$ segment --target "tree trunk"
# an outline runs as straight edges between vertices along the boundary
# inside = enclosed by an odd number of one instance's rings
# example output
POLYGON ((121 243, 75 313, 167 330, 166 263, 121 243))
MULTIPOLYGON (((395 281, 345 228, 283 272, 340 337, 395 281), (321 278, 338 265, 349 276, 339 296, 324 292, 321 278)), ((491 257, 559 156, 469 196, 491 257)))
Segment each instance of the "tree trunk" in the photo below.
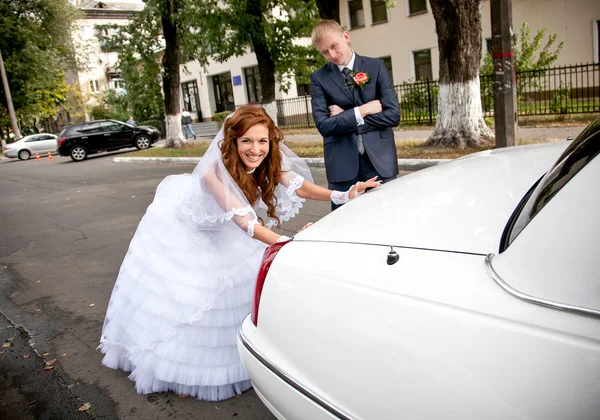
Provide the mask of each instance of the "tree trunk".
POLYGON ((316 0, 317 7, 319 12, 319 16, 323 19, 331 19, 336 21, 340 24, 339 1, 331 0, 316 0))
POLYGON ((174 19, 178 12, 179 0, 166 0, 167 7, 163 9, 161 16, 161 20, 165 42, 164 54, 162 59, 163 69, 163 86, 166 129, 166 147, 181 147, 185 140, 182 133, 180 113, 180 75, 179 71, 181 56, 181 43, 177 23, 174 19))
POLYGON ((277 118, 275 94, 275 65, 268 47, 266 35, 265 31, 264 12, 261 0, 248 0, 246 4, 246 13, 251 17, 249 26, 246 29, 249 33, 257 60, 259 71, 262 96, 262 102, 266 110, 275 123, 277 125, 277 118))
POLYGON ((455 147, 462 148, 488 146, 494 140, 494 134, 485 123, 481 104, 479 72, 481 57, 481 20, 480 5, 482 0, 430 0, 438 38, 440 75, 439 79, 438 112, 434 132, 424 145, 434 147, 455 147))

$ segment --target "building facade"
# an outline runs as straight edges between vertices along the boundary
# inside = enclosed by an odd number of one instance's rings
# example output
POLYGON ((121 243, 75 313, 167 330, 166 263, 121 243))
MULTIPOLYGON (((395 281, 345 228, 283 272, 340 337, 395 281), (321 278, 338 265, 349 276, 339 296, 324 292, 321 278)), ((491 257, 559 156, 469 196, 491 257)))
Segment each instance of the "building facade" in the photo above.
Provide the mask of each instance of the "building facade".
MULTIPOLYGON (((196 61, 186 62, 180 69, 182 110, 186 110, 191 113, 195 121, 209 121, 215 113, 234 110, 237 106, 262 102, 262 96, 260 82, 260 75, 255 54, 249 51, 246 55, 234 57, 223 63, 218 63, 211 60, 205 69, 196 61)), ((297 85, 294 79, 290 78, 289 90, 285 91, 276 83, 275 92, 276 99, 283 99, 303 95, 308 86, 302 85, 297 85)), ((302 42, 309 42, 307 39, 302 42)))
MULTIPOLYGON (((90 0, 74 0, 74 5, 80 8, 84 17, 77 21, 72 36, 76 56, 83 69, 77 72, 76 82, 79 83, 86 107, 97 104, 97 95, 109 89, 119 90, 123 88, 123 82, 117 66, 119 53, 103 51, 101 43, 98 37, 100 34, 97 26, 106 25, 126 25, 144 8, 144 3, 106 2, 90 0)), ((111 30, 105 30, 104 35, 110 35, 111 30)))
MULTIPOLYGON (((396 0, 396 6, 388 9, 385 2, 380 0, 340 0, 340 16, 342 25, 350 31, 352 47, 359 53, 383 59, 391 70, 394 83, 398 84, 408 80, 437 79, 439 74, 439 54, 434 20, 428 0, 396 0)), ((565 65, 598 62, 600 53, 599 39, 600 23, 600 2, 596 0, 512 0, 513 29, 516 33, 526 21, 534 34, 538 29, 546 29, 546 34, 558 34, 557 43, 563 40, 564 46, 555 65, 565 65)), ((482 22, 483 49, 491 39, 491 19, 490 0, 483 0, 481 8, 482 22)))

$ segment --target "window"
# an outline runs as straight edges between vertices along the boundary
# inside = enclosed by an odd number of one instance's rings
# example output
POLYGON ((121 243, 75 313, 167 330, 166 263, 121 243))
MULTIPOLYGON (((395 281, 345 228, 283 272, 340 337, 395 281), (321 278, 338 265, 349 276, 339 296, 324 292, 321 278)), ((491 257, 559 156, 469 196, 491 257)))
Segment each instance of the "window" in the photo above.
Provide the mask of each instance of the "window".
POLYGON ((391 79, 393 84, 393 72, 391 56, 388 56, 384 57, 380 57, 381 60, 383 60, 386 67, 389 73, 391 79))
POLYGON ((90 90, 92 93, 96 93, 100 92, 100 84, 98 80, 93 80, 89 81, 90 90))
POLYGON ((297 88, 297 96, 303 96, 307 95, 310 96, 311 94, 311 85, 310 83, 306 83, 302 84, 303 83, 298 83, 296 84, 297 88))
POLYGON ((118 132, 123 131, 121 130, 127 126, 114 122, 104 122, 102 123, 101 124, 101 130, 99 131, 108 132, 118 132))
POLYGON ((78 131, 81 133, 85 135, 101 132, 102 132, 102 128, 101 123, 92 123, 82 126, 78 131))
MULTIPOLYGON (((198 100, 199 98, 198 91, 197 82, 198 81, 194 80, 192 81, 181 83, 183 105, 183 109, 189 112, 198 112, 200 108, 198 100)), ((198 119, 200 119, 200 115, 198 115, 198 119)))
POLYGON ((373 24, 378 23, 387 22, 388 20, 386 3, 382 0, 371 0, 372 22, 373 24))
POLYGON ((504 251, 540 211, 557 193, 566 184, 589 162, 593 160, 600 152, 600 119, 598 119, 583 130, 572 142, 558 159, 555 164, 526 195, 519 205, 510 219, 501 239, 500 252, 504 251))
POLYGON ((351 29, 356 28, 363 27, 365 23, 364 22, 364 12, 363 7, 362 0, 351 0, 348 2, 350 18, 350 23, 351 29))
POLYGON ((219 75, 212 76, 213 85, 216 108, 216 112, 231 111, 235 111, 235 106, 233 94, 233 89, 231 77, 231 73, 227 72, 219 75))
POLYGON ((487 52, 492 53, 493 51, 493 39, 491 38, 486 38, 485 41, 486 50, 484 51, 487 52))
POLYGON ((433 80, 432 72, 431 55, 431 49, 426 49, 428 50, 413 51, 415 79, 418 80, 433 80))
POLYGON ((244 69, 244 73, 246 84, 247 97, 248 103, 262 103, 262 94, 261 90, 259 69, 257 65, 253 67, 247 68, 244 69))
POLYGON ((80 35, 81 39, 87 39, 92 38, 93 34, 93 30, 92 27, 83 25, 81 26, 80 27, 80 35))
POLYGON ((408 0, 409 16, 422 13, 427 12, 427 5, 426 0, 408 0))
POLYGON ((123 79, 115 79, 111 81, 112 87, 112 88, 116 90, 118 89, 122 89, 124 88, 124 84, 123 79))

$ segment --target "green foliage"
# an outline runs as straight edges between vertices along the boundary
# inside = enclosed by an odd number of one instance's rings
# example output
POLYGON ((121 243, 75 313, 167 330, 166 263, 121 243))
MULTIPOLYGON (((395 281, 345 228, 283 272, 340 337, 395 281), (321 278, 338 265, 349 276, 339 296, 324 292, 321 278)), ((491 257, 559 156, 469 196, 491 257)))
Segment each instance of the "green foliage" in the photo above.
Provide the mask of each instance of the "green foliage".
POLYGON ((139 126, 151 126, 156 128, 160 131, 162 132, 163 130, 162 125, 162 121, 157 119, 149 119, 151 120, 142 121, 137 124, 139 126))
MULTIPOLYGON (((54 117, 59 110, 59 106, 66 101, 69 88, 63 80, 65 71, 75 67, 75 60, 72 52, 70 36, 70 27, 79 15, 79 11, 70 5, 68 0, 15 0, 0 2, 0 47, 3 57, 15 110, 17 117, 24 128, 34 125, 36 121, 54 117)), ((0 84, 0 124, 5 126, 9 124, 4 88, 0 84)))
POLYGON ((127 121, 129 114, 127 110, 127 97, 112 89, 104 92, 98 96, 99 104, 91 108, 90 113, 90 117, 95 120, 104 119, 113 119, 121 121, 127 121))
MULTIPOLYGON (((558 34, 550 34, 545 42, 546 29, 542 29, 538 30, 532 40, 531 35, 531 29, 525 21, 521 27, 519 33, 514 35, 514 49, 516 68, 518 72, 533 70, 541 70, 550 67, 558 58, 561 50, 564 45, 563 41, 556 44, 558 34)), ((485 75, 492 74, 493 70, 493 59, 491 51, 487 51, 484 56, 480 73, 485 75)))
POLYGON ((571 89, 570 85, 565 87, 561 81, 560 88, 556 90, 553 94, 553 98, 550 107, 551 111, 556 114, 565 114, 569 113, 569 104, 571 96, 571 89))
POLYGON ((203 65, 207 65, 210 58, 218 62, 224 62, 233 57, 243 55, 254 47, 256 54, 267 54, 275 65, 275 77, 285 90, 289 85, 289 80, 284 76, 307 70, 306 59, 316 59, 316 51, 310 46, 297 45, 292 41, 304 36, 310 36, 310 32, 318 17, 315 0, 270 0, 266 1, 254 0, 194 0, 194 7, 185 7, 189 11, 181 16, 182 26, 190 28, 192 33, 184 38, 182 43, 184 60, 197 59, 203 65), (266 45, 267 51, 260 51, 256 47, 262 43, 266 45))
POLYGON ((297 74, 306 79, 320 61, 317 52, 310 46, 297 45, 294 41, 300 37, 309 36, 313 25, 318 18, 315 0, 186 0, 185 5, 177 0, 146 1, 146 8, 131 24, 117 29, 117 36, 105 37, 101 41, 109 48, 118 51, 121 60, 119 64, 130 98, 138 98, 145 93, 146 99, 139 99, 139 106, 131 102, 130 106, 136 116, 155 113, 159 86, 157 82, 160 71, 164 72, 164 63, 157 63, 155 52, 160 51, 161 15, 174 20, 178 28, 181 46, 181 63, 196 60, 205 68, 210 60, 224 62, 236 56, 242 56, 254 49, 255 53, 272 61, 274 65, 274 75, 260 74, 266 80, 273 76, 284 91, 290 88, 290 76, 297 74), (170 12, 173 4, 177 4, 179 11, 175 14, 170 12), (144 109, 143 104, 147 105, 151 109, 144 109), (146 71, 146 65, 153 68, 146 71))
POLYGON ((215 121, 216 122, 218 127, 221 128, 226 118, 231 112, 229 111, 225 111, 223 112, 219 112, 214 114, 213 117, 213 121, 215 121))
MULTIPOLYGON (((514 34, 514 48, 516 71, 520 73, 517 82, 517 91, 519 108, 523 108, 527 99, 524 92, 541 89, 539 83, 541 71, 550 67, 558 58, 561 50, 564 45, 563 40, 557 44, 557 34, 552 34, 544 41, 546 34, 546 29, 540 29, 531 38, 531 29, 525 21, 520 29, 519 34, 514 34)), ((482 66, 480 70, 480 75, 491 75, 493 72, 493 59, 491 51, 487 51, 484 56, 482 66)), ((488 83, 481 86, 482 100, 483 104, 493 105, 493 83, 488 83)))
POLYGON ((429 119, 429 112, 430 102, 433 109, 433 114, 435 114, 439 88, 437 83, 417 82, 411 79, 402 83, 401 92, 401 99, 400 103, 402 114, 408 116, 412 120, 416 120, 418 124, 429 119))
POLYGON ((105 50, 118 52, 119 60, 117 64, 122 76, 127 95, 126 107, 136 120, 162 119, 164 115, 163 100, 160 81, 161 77, 161 65, 156 53, 162 48, 160 41, 160 24, 157 17, 152 13, 153 5, 147 5, 146 9, 135 19, 129 24, 124 26, 110 25, 97 25, 96 28, 112 35, 103 35, 99 36, 101 44, 105 50))

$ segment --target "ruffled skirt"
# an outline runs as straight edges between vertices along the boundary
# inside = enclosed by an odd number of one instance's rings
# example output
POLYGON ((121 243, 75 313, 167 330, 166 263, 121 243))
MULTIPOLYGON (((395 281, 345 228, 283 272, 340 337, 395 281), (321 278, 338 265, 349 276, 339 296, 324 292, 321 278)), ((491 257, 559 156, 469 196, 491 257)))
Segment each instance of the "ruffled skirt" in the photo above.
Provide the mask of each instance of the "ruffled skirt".
POLYGON ((238 330, 243 320, 250 311, 256 277, 265 245, 248 237, 243 231, 232 223, 202 229, 187 220, 180 210, 182 200, 191 192, 191 180, 189 175, 168 176, 158 188, 155 198, 140 223, 123 262, 109 303, 99 348, 105 354, 102 363, 106 366, 131 372, 129 378, 135 381, 137 393, 147 393, 169 391, 211 401, 227 399, 250 388, 251 383, 238 355, 236 343, 238 330))

